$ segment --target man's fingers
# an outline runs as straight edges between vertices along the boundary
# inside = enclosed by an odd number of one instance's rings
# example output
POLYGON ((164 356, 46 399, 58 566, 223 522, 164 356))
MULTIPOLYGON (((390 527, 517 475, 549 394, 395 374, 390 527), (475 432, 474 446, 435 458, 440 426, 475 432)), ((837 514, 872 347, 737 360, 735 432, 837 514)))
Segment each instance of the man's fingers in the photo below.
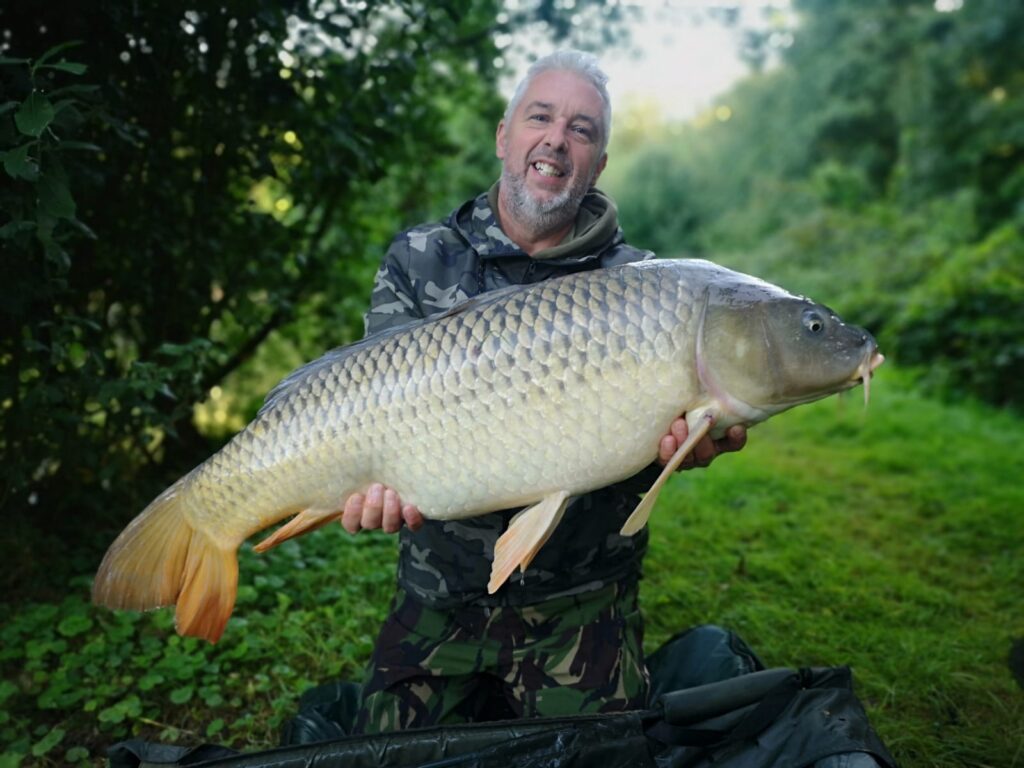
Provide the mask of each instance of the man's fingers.
POLYGON ((734 425, 727 431, 725 436, 716 441, 716 446, 719 452, 732 452, 740 450, 745 446, 747 439, 747 430, 742 426, 738 425, 734 425))
POLYGON ((361 494, 352 494, 346 501, 341 521, 342 526, 351 534, 355 534, 360 530, 364 503, 364 496, 361 494))
POLYGON ((708 437, 704 437, 695 445, 692 454, 694 458, 694 462, 697 466, 704 467, 708 466, 718 453, 715 443, 708 437))
POLYGON ((424 521, 420 512, 416 506, 412 505, 405 505, 402 509, 402 517, 407 525, 412 531, 416 531, 422 526, 424 521))
POLYGON ((385 490, 383 485, 379 483, 375 483, 368 489, 364 506, 361 524, 363 529, 377 529, 381 527, 383 512, 385 490))
POLYGON ((398 495, 394 490, 387 488, 384 492, 383 500, 382 519, 382 529, 388 533, 394 533, 398 531, 402 523, 401 507, 398 495))
POLYGON ((363 529, 381 529, 388 533, 396 533, 402 526, 403 522, 412 530, 416 530, 422 526, 424 519, 415 505, 403 505, 399 493, 376 482, 368 488, 365 494, 355 493, 346 499, 341 519, 342 526, 350 533, 354 534, 363 529))
POLYGON ((658 457, 659 461, 662 465, 666 464, 671 458, 678 446, 675 438, 670 434, 662 437, 659 446, 659 450, 658 457))
MULTIPOLYGON (((688 425, 684 418, 678 418, 670 424, 669 433, 664 436, 659 444, 658 462, 662 465, 666 465, 679 447, 684 443, 688 436, 688 425)), ((682 462, 679 469, 686 469, 692 467, 694 463, 692 451, 682 462)))

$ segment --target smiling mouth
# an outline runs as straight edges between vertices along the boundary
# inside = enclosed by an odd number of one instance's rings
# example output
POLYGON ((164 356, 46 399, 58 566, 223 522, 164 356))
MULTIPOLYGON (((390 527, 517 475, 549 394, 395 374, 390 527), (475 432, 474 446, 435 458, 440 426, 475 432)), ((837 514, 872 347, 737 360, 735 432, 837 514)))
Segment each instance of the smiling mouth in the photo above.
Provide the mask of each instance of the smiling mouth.
POLYGON ((535 161, 531 166, 541 175, 547 177, 561 177, 565 176, 565 172, 555 166, 543 161, 535 161))

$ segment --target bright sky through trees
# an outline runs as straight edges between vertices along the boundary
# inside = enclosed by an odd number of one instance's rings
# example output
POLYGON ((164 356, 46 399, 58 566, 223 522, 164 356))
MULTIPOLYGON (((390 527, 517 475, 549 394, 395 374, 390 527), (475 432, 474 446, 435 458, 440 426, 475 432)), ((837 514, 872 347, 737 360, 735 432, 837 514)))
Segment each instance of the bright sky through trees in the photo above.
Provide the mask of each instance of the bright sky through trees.
MULTIPOLYGON (((641 0, 619 4, 628 7, 629 39, 598 54, 610 78, 609 89, 616 109, 621 115, 636 108, 667 120, 688 120, 710 107, 718 96, 751 70, 738 53, 744 30, 777 32, 771 43, 775 47, 787 45, 792 39, 788 35, 794 21, 788 0, 754 0, 726 3, 709 0, 641 0), (732 23, 725 21, 730 13, 732 23)), ((522 62, 515 67, 517 75, 503 84, 508 93, 530 63, 522 62)))

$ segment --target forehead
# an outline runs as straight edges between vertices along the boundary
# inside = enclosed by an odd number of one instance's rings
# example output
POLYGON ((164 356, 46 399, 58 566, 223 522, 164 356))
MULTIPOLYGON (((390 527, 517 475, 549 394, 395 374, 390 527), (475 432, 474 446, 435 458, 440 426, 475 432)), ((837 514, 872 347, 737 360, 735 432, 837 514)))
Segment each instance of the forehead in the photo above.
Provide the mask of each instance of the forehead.
POLYGON ((563 70, 548 70, 537 75, 530 83, 517 109, 521 111, 538 103, 547 105, 553 110, 573 115, 585 115, 599 120, 603 111, 603 103, 600 93, 589 81, 574 72, 563 70))

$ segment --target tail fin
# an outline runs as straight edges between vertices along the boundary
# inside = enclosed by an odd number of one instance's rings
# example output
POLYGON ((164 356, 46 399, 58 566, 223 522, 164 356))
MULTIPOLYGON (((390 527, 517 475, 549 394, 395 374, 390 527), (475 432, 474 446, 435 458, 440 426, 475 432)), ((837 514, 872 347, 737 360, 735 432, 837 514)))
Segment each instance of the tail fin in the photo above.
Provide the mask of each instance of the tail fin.
POLYGON ((238 579, 237 546, 221 547, 207 534, 192 527, 182 509, 182 500, 187 476, 167 489, 130 523, 109 548, 95 577, 92 596, 95 603, 106 607, 145 610, 177 603, 176 627, 179 634, 201 637, 215 643, 222 634, 234 606, 238 579))

